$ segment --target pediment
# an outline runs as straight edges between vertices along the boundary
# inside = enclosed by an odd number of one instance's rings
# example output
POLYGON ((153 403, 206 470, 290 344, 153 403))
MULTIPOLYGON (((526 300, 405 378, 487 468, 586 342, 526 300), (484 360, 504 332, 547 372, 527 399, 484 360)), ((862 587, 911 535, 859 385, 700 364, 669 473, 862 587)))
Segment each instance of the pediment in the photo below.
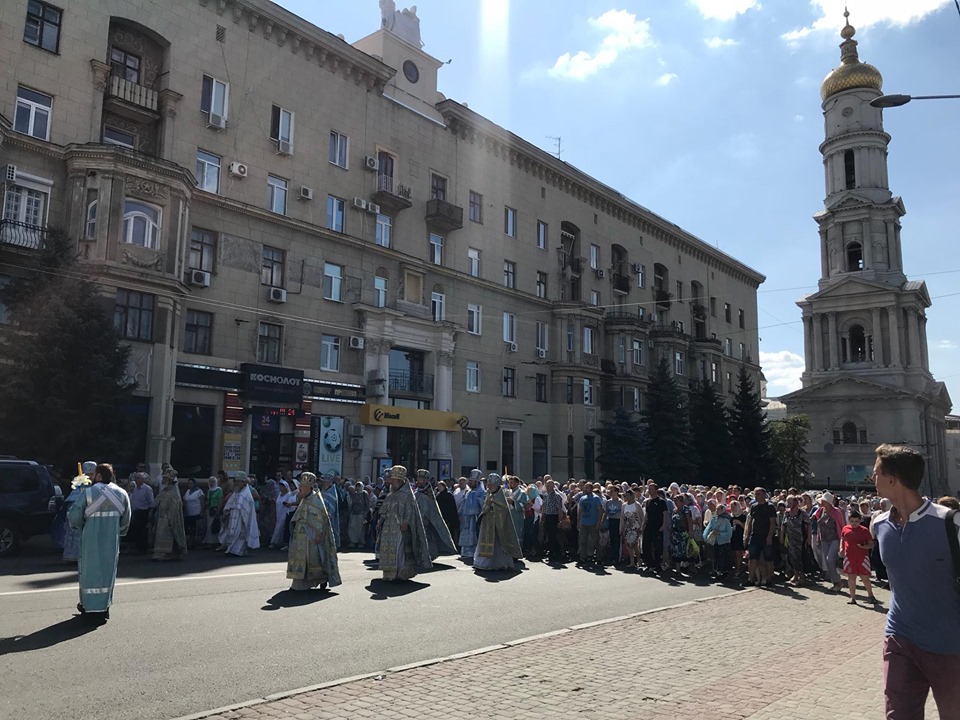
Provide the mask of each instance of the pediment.
POLYGON ((807 301, 829 298, 861 296, 867 294, 875 294, 879 291, 886 292, 898 292, 900 288, 877 281, 866 279, 858 275, 848 275, 813 294, 805 296, 802 300, 807 301))
POLYGON ((917 393, 870 379, 844 374, 802 389, 781 397, 780 400, 788 404, 792 401, 832 401, 851 398, 863 399, 876 398, 888 398, 895 396, 906 398, 917 398, 917 393))

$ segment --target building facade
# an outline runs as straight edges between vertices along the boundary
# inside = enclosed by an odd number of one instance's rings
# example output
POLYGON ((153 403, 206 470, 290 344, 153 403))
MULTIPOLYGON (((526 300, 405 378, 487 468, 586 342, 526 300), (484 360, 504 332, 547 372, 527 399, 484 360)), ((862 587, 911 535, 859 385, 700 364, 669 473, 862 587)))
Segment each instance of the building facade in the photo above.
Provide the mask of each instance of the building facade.
POLYGON ((170 460, 185 475, 244 468, 261 475, 283 465, 371 477, 395 462, 429 469, 442 478, 476 467, 524 475, 597 476, 595 429, 617 405, 641 412, 649 373, 660 357, 667 358, 684 387, 703 380, 730 394, 741 363, 759 376, 756 291, 764 276, 437 91, 440 62, 423 51, 415 9, 385 14, 377 31, 352 45, 265 0, 112 0, 51 3, 17 0, 0 8, 0 63, 9 70, 0 81, 0 166, 5 168, 0 274, 15 274, 17 257, 33 252, 49 227, 64 227, 76 240, 80 260, 114 306, 117 326, 133 349, 128 375, 139 384, 129 416, 143 442, 126 462, 170 460))
POLYGON ((927 458, 927 478, 924 492, 936 493, 946 488, 946 458, 944 418, 952 405, 944 384, 931 377, 928 362, 925 309, 932 305, 924 282, 908 280, 903 269, 900 218, 906 213, 902 200, 890 193, 887 172, 887 147, 891 137, 882 128, 882 110, 869 104, 881 95, 882 77, 877 69, 859 60, 854 28, 847 23, 841 34, 841 64, 826 77, 821 88, 826 135, 821 147, 827 188, 824 208, 814 216, 819 228, 821 271, 818 291, 799 300, 804 326, 805 364, 801 389, 781 398, 790 412, 807 414, 811 424, 808 460, 819 485, 848 486, 869 485, 875 458, 874 447, 885 442, 914 446, 927 458))

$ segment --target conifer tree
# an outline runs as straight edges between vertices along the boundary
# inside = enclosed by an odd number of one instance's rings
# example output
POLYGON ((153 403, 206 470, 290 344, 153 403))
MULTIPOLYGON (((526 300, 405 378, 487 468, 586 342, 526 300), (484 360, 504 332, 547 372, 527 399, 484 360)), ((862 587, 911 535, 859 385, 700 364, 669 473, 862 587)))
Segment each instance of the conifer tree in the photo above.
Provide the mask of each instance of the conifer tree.
POLYGON ((725 487, 732 483, 730 421, 728 412, 711 382, 702 381, 690 395, 690 408, 691 442, 696 451, 698 459, 696 479, 699 484, 708 486, 717 485, 725 487))
POLYGON ((731 411, 731 442, 737 484, 748 487, 772 482, 776 480, 776 472, 770 453, 770 432, 767 426, 759 395, 745 366, 741 366, 738 375, 737 389, 731 411))
POLYGON ((602 476, 612 478, 620 482, 630 482, 639 481, 642 476, 641 465, 641 448, 643 441, 643 430, 639 422, 623 408, 616 408, 613 417, 606 421, 595 431, 600 438, 600 451, 597 458, 602 470, 602 476))
POLYGON ((666 360, 661 358, 653 374, 649 387, 647 401, 643 414, 645 432, 642 469, 645 475, 652 478, 661 486, 672 482, 683 483, 690 482, 696 469, 695 451, 691 444, 688 417, 683 395, 666 360))

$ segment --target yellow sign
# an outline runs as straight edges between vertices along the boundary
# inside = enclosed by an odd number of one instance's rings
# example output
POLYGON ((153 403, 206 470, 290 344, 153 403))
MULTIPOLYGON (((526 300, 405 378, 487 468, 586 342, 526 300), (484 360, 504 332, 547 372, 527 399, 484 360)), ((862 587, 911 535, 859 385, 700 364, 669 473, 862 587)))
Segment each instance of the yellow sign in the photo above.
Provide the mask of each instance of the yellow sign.
POLYGON ((360 407, 359 420, 361 424, 377 426, 412 428, 431 430, 457 431, 468 427, 469 423, 467 416, 451 412, 410 408, 373 404, 367 404, 360 407))
POLYGON ((235 472, 242 469, 242 446, 243 434, 224 432, 222 438, 222 453, 221 468, 227 472, 235 472))

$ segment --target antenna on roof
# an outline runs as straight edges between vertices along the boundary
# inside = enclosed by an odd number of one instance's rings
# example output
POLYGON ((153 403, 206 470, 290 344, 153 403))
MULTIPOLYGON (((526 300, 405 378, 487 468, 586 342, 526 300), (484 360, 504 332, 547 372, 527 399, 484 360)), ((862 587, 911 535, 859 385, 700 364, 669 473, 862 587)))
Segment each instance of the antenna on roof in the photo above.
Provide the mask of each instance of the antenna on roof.
POLYGON ((559 159, 561 159, 562 147, 562 137, 558 136, 546 136, 547 138, 553 140, 556 146, 555 156, 559 159))

